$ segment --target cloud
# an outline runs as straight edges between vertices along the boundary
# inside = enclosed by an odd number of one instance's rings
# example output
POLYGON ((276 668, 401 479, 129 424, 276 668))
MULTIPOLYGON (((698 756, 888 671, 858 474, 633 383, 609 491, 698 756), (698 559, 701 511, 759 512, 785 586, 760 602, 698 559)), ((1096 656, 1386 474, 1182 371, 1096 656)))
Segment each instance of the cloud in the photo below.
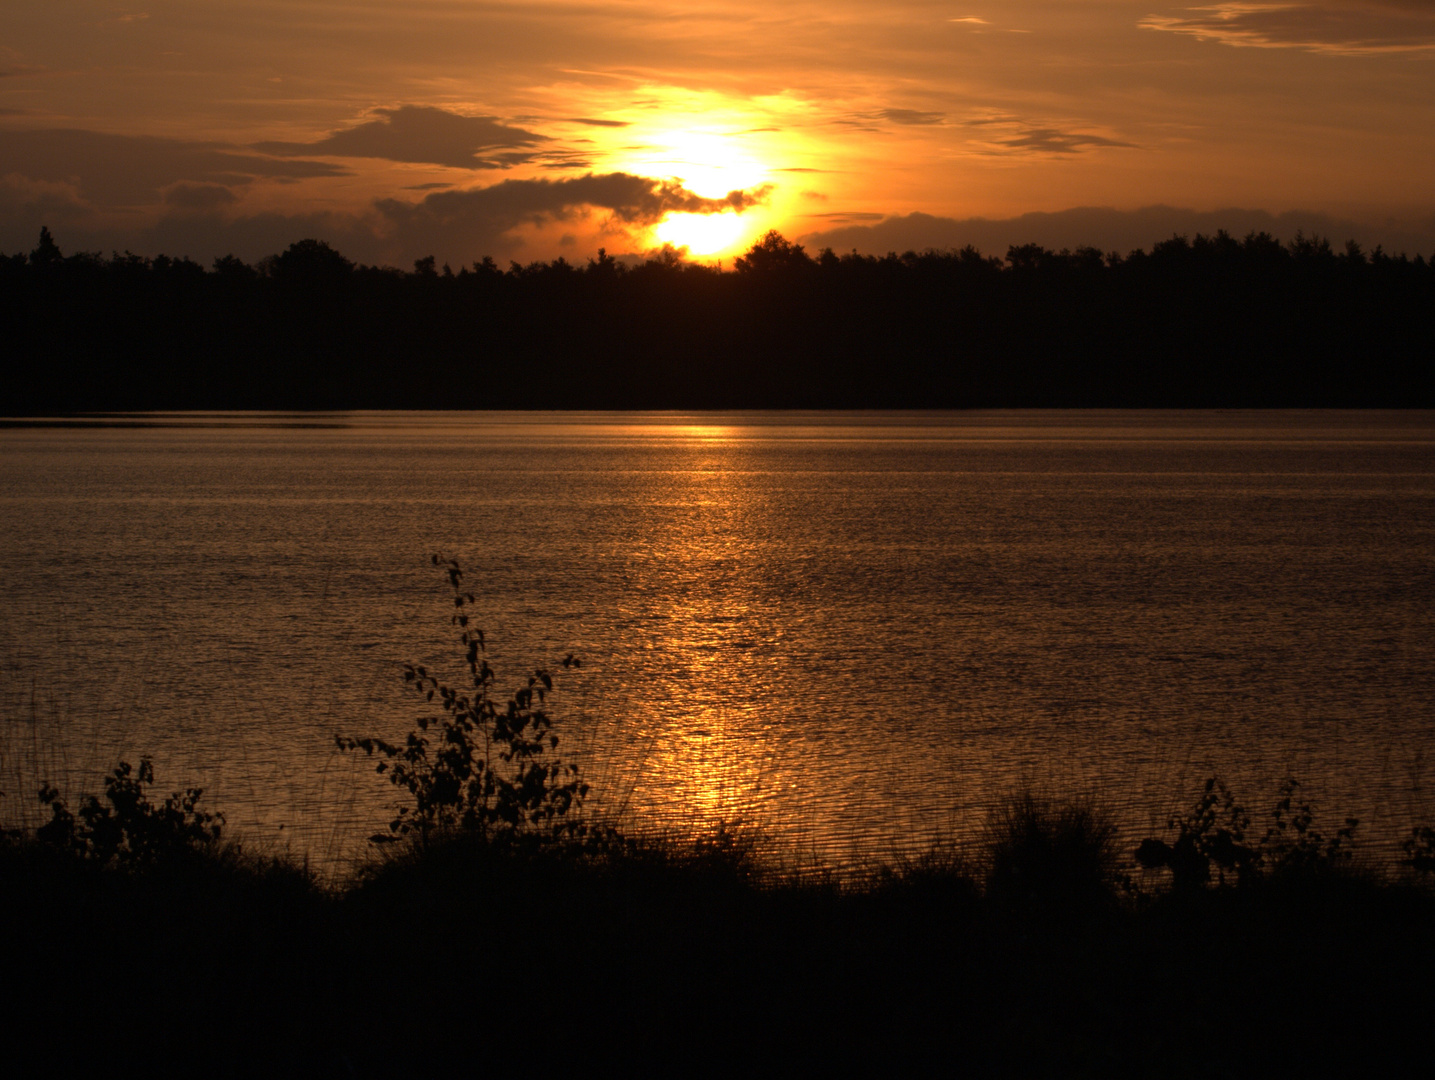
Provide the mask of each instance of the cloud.
POLYGON ((568 170, 591 169, 593 153, 592 149, 572 148, 545 150, 532 156, 531 163, 541 168, 549 170, 568 170))
POLYGON ((1229 3, 1183 9, 1185 14, 1165 16, 1149 15, 1137 24, 1142 28, 1184 34, 1233 46, 1300 49, 1339 54, 1365 54, 1435 49, 1435 6, 1427 0, 1326 0, 1315 3, 1229 3))
POLYGON ((458 248, 481 255, 514 247, 512 232, 526 225, 538 227, 583 216, 591 209, 607 210, 613 223, 622 228, 654 225, 670 212, 707 214, 742 210, 765 201, 770 189, 766 186, 750 191, 734 191, 721 198, 700 197, 676 182, 616 172, 563 179, 515 179, 484 187, 432 193, 417 203, 391 199, 377 200, 375 208, 385 221, 383 232, 402 239, 404 247, 416 249, 458 248))
POLYGON ((1111 147, 1132 148, 1133 144, 1100 136, 1076 132, 1065 132, 1051 128, 1031 128, 1014 135, 996 140, 997 144, 1013 149, 1055 154, 1072 154, 1091 147, 1111 147))
POLYGON ((896 108, 883 109, 878 115, 890 122, 902 125, 923 126, 940 124, 945 119, 944 114, 896 108))
POLYGON ((1094 148, 1134 148, 1134 144, 1105 136, 1074 130, 1066 130, 1052 126, 1040 126, 1016 117, 1006 116, 990 116, 965 120, 964 126, 986 134, 981 141, 988 153, 1004 154, 1013 151, 1043 154, 1068 155, 1094 148))
POLYGON ((828 226, 860 225, 874 223, 884 220, 886 216, 882 214, 873 212, 834 212, 808 215, 809 217, 825 221, 828 226))
MULTIPOLYGON (((396 162, 429 164, 466 169, 502 169, 526 162, 534 156, 530 148, 551 141, 545 136, 505 124, 491 116, 467 116, 434 107, 409 105, 391 109, 377 109, 378 118, 309 142, 261 142, 253 148, 277 156, 329 156, 383 159, 396 162)), ((587 121, 606 126, 605 122, 587 121)))
POLYGON ((1252 232, 1266 232, 1287 241, 1298 232, 1322 235, 1338 243, 1353 238, 1369 247, 1382 243, 1388 251, 1430 254, 1435 248, 1435 220, 1380 225, 1339 219, 1315 212, 1270 213, 1262 210, 1230 209, 1199 211, 1156 205, 1130 211, 1088 207, 1049 213, 1031 213, 1007 219, 955 219, 918 213, 889 217, 875 224, 851 225, 810 233, 796 238, 812 252, 829 246, 837 251, 855 250, 879 255, 894 251, 961 248, 971 244, 986 254, 1004 255, 1009 246, 1035 243, 1056 250, 1086 246, 1125 253, 1176 235, 1213 234, 1222 228, 1239 237, 1252 232))
POLYGON ((216 184, 179 184, 165 193, 165 205, 178 209, 208 211, 237 203, 237 196, 227 187, 216 184))
POLYGON ((766 201, 771 189, 768 185, 749 191, 735 190, 718 199, 697 195, 676 182, 618 172, 561 179, 515 179, 484 187, 432 193, 417 203, 388 199, 375 202, 375 209, 384 221, 378 232, 404 251, 455 251, 462 262, 487 254, 512 254, 522 245, 521 229, 587 218, 594 209, 608 212, 608 229, 640 228, 656 224, 669 212, 706 214, 742 211, 766 201))
POLYGON ((568 122, 591 126, 609 128, 623 128, 631 126, 630 122, 603 119, 587 118, 570 118, 568 122))
POLYGON ((94 209, 78 197, 73 184, 62 182, 37 181, 12 173, 0 177, 0 251, 30 250, 42 225, 50 225, 66 231, 90 229, 95 217, 94 209))
MULTIPOLYGON (((519 257, 533 246, 534 231, 562 222, 561 231, 588 240, 595 251, 605 232, 611 237, 633 231, 632 242, 647 245, 641 231, 671 212, 704 213, 741 212, 766 200, 767 186, 708 199, 670 181, 618 172, 561 179, 511 179, 485 187, 431 192, 421 199, 381 199, 358 212, 235 213, 222 194, 195 183, 170 188, 167 212, 145 227, 99 215, 76 199, 71 185, 0 179, 0 250, 30 250, 42 224, 51 225, 63 250, 124 250, 189 256, 204 262, 231 252, 251 262, 307 237, 323 239, 352 259, 372 264, 405 265, 430 253, 457 266, 490 255, 499 258, 519 257)), ((559 242, 556 231, 543 242, 559 242)))
POLYGON ((102 207, 130 207, 154 204, 176 183, 186 182, 236 187, 260 178, 287 180, 348 175, 348 170, 328 163, 299 160, 278 160, 244 152, 226 144, 188 141, 158 137, 116 135, 78 129, 0 130, 0 159, 7 170, 36 181, 73 182, 80 197, 102 207))
POLYGON ((883 130, 877 124, 882 121, 903 126, 931 126, 943 124, 947 117, 942 113, 892 107, 870 112, 857 113, 850 117, 834 119, 834 123, 855 128, 859 130, 877 132, 883 130))

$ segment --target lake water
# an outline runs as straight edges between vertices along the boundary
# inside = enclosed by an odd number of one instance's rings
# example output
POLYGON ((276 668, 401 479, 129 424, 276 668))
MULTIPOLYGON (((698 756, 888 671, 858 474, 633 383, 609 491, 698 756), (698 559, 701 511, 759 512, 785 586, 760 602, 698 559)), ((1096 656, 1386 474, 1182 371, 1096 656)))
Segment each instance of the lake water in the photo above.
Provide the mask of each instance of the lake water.
POLYGON ((938 836, 970 837, 994 802, 1021 786, 1097 795, 1114 808, 1132 842, 1192 800, 1203 778, 1219 772, 1253 809, 1268 805, 1281 778, 1300 778, 1332 828, 1349 811, 1378 846, 1435 815, 1426 785, 1435 712, 1435 413, 1021 413, 953 414, 525 414, 191 415, 110 419, 92 426, 9 425, 0 431, 0 784, 9 821, 34 813, 37 776, 91 791, 118 757, 153 754, 162 786, 201 784, 235 829, 340 866, 385 822, 393 794, 363 759, 334 750, 335 734, 400 736, 420 711, 402 684, 401 664, 412 659, 459 676, 446 583, 428 560, 437 551, 465 565, 502 686, 573 651, 585 665, 560 675, 555 705, 565 750, 591 774, 597 800, 638 827, 680 830, 734 819, 764 826, 786 854, 847 866, 918 850, 938 836))

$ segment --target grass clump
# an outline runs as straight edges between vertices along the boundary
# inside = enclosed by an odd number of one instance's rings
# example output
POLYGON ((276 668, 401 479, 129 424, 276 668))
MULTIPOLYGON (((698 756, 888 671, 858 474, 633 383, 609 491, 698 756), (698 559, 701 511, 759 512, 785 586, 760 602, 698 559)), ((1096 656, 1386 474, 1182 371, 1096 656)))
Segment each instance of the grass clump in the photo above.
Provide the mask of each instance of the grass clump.
POLYGON ((1027 792, 1010 797, 993 810, 984 830, 985 891, 988 901, 1007 911, 1048 920, 1082 917, 1109 910, 1114 904, 1119 876, 1119 856, 1115 842, 1116 828, 1108 816, 1090 801, 1056 799, 1027 792))

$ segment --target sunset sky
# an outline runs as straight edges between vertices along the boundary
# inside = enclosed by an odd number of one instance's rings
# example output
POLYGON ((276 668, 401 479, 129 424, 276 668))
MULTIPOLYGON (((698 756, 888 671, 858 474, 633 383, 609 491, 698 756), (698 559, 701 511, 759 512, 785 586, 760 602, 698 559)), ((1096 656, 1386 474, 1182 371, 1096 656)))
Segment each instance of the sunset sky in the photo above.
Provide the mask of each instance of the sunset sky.
POLYGON ((502 261, 648 252, 668 240, 706 258, 729 258, 770 227, 815 246, 865 250, 1021 242, 1130 248, 1182 230, 1317 227, 1429 255, 1435 248, 1435 0, 1174 5, 1158 0, 915 0, 758 3, 747 0, 524 0, 521 4, 475 0, 142 0, 134 6, 90 0, 5 1, 0 18, 0 251, 28 250, 45 222, 64 248, 257 258, 313 235, 360 261, 404 265, 429 252, 457 267, 489 254, 502 261))

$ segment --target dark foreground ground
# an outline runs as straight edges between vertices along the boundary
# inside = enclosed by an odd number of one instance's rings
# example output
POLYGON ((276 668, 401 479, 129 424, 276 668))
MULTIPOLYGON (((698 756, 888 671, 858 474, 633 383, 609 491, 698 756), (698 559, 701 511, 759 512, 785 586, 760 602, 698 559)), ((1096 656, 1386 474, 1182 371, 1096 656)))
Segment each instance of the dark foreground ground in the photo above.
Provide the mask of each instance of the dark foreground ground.
POLYGON ((1422 1073, 1430 1066, 1435 901, 1420 883, 1333 863, 1250 875, 1239 886, 1168 889, 1152 874, 1143 895, 1122 887, 1107 851, 1094 861, 990 849, 982 866, 932 860, 846 886, 763 875, 743 840, 722 836, 697 843, 611 846, 600 854, 458 841, 389 860, 344 890, 322 888, 296 867, 218 848, 143 869, 109 868, 26 839, 11 839, 0 857, 1 967, 9 1001, 2 1024, 12 1060, 42 1064, 32 1075, 123 1074, 395 1076, 796 1073, 1112 1076, 1243 1076, 1422 1073))

